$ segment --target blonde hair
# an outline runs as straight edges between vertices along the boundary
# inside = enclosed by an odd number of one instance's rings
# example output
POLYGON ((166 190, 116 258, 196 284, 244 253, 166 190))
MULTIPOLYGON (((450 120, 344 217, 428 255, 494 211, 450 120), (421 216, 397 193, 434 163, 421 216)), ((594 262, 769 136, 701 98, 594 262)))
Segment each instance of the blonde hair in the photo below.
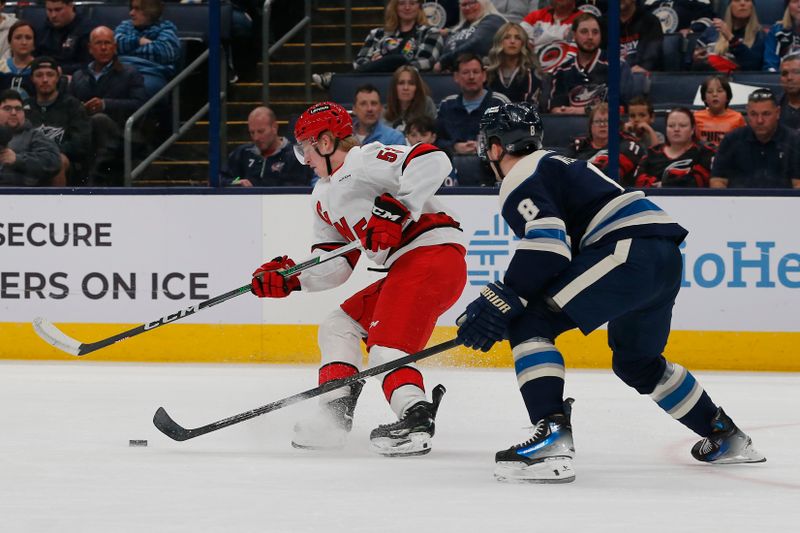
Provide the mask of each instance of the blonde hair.
MULTIPOLYGON (((759 22, 753 0, 751 0, 751 13, 745 28, 745 32, 743 42, 748 47, 752 46, 758 34, 761 30, 761 26, 759 22)), ((727 53, 729 46, 729 42, 720 34, 713 49, 713 53, 720 55, 727 53)), ((731 14, 731 8, 729 4, 724 15, 724 21, 733 32, 733 18, 731 14)))
POLYGON ((337 149, 341 150, 345 152, 349 152, 354 147, 360 146, 360 141, 354 136, 352 135, 340 140, 337 149))
POLYGON ((520 69, 524 71, 539 67, 536 56, 531 53, 527 45, 528 36, 523 27, 517 23, 511 22, 507 22, 500 27, 494 36, 492 46, 488 54, 486 71, 487 75, 487 83, 491 83, 497 75, 497 72, 502 65, 505 55, 503 51, 503 39, 510 30, 515 29, 518 33, 522 40, 522 44, 519 62, 520 69))
POLYGON ((787 2, 787 6, 784 12, 783 18, 779 21, 782 25, 784 29, 789 29, 793 28, 796 24, 800 24, 800 21, 795 21, 791 15, 788 3, 789 4, 792 1, 787 2))
MULTIPOLYGON (((477 0, 482 7, 482 14, 480 18, 475 21, 476 24, 486 16, 490 14, 496 14, 502 16, 494 5, 490 0, 477 0)), ((459 20, 458 24, 451 29, 451 31, 456 31, 460 29, 467 24, 467 22, 463 15, 463 11, 459 10, 459 20)))
POLYGON ((384 117, 388 122, 392 123, 404 116, 409 117, 419 114, 423 114, 426 106, 426 99, 430 94, 430 90, 427 84, 422 78, 417 69, 409 65, 404 65, 397 68, 393 74, 387 99, 387 108, 385 112, 384 117), (401 74, 406 72, 410 73, 416 89, 414 96, 407 110, 404 112, 402 111, 397 91, 397 87, 401 74))
MULTIPOLYGON (((384 13, 384 28, 387 33, 394 33, 399 27, 399 18, 397 15, 397 8, 398 0, 389 0, 384 13)), ((420 26, 427 24, 427 17, 421 7, 422 0, 416 0, 420 6, 420 9, 417 17, 416 24, 420 26)))

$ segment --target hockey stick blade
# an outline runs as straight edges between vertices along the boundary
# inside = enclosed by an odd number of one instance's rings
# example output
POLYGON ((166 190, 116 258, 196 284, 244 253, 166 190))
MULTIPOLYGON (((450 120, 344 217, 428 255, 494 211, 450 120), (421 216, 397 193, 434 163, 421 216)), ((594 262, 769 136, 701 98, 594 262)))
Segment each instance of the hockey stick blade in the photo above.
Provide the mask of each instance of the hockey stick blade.
POLYGON ((345 379, 330 381, 320 386, 229 417, 197 428, 186 428, 176 423, 163 407, 158 408, 153 418, 154 425, 165 435, 176 441, 185 441, 259 416, 348 385, 360 380, 380 374, 440 353, 460 345, 459 339, 453 339, 406 356, 365 370, 345 379))
POLYGON ((68 336, 47 320, 41 317, 36 317, 33 322, 33 327, 38 336, 43 339, 47 343, 72 355, 80 355, 80 350, 83 345, 78 341, 68 336))
MULTIPOLYGON (((107 338, 91 343, 83 343, 66 335, 49 321, 44 318, 39 317, 33 320, 33 327, 38 336, 52 346, 75 356, 82 356, 121 341, 152 330, 156 328, 179 320, 243 294, 250 293, 252 284, 245 285, 168 315, 107 338)), ((360 241, 354 241, 339 248, 313 257, 301 263, 278 272, 285 277, 291 277, 311 268, 360 248, 360 241)))

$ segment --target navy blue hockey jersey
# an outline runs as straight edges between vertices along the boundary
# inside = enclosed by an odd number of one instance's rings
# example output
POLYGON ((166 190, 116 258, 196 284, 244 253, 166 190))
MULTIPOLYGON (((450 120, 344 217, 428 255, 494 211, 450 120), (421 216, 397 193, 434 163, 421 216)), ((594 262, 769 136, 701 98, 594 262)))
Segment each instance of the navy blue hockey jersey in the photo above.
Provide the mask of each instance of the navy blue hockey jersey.
POLYGON ((569 265, 572 259, 587 248, 627 238, 656 236, 670 238, 680 244, 688 233, 640 191, 628 192, 590 163, 569 158, 550 151, 540 150, 521 159, 503 180, 500 191, 501 214, 520 241, 505 276, 505 283, 523 298, 532 298, 569 265))

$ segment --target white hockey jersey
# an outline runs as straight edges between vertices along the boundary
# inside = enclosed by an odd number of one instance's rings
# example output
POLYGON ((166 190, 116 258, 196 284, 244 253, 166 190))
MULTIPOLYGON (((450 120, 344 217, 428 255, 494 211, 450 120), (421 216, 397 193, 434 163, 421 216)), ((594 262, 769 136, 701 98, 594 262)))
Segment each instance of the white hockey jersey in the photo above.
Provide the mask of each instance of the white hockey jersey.
MULTIPOLYGON (((330 251, 363 236, 372 213, 375 198, 387 192, 404 204, 410 210, 410 219, 404 224, 402 241, 397 247, 375 253, 367 250, 361 252, 378 265, 388 267, 406 252, 418 247, 454 243, 464 246, 463 237, 458 221, 439 199, 433 197, 453 168, 445 152, 429 144, 418 144, 414 146, 373 144, 352 148, 348 153, 343 164, 328 177, 319 179, 312 192, 312 204, 315 219, 312 251, 330 251)), ((358 256, 357 252, 303 272, 300 276, 302 290, 317 291, 338 286, 349 278, 358 256)))

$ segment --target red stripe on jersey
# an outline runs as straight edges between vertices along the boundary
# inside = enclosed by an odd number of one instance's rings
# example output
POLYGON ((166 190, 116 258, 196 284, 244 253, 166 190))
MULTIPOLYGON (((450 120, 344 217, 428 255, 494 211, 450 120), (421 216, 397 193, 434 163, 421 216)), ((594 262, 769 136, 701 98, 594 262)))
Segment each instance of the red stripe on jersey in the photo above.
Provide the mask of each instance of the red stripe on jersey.
POLYGON ((620 154, 619 161, 620 171, 623 176, 634 171, 636 166, 633 161, 624 155, 620 154))
POLYGON ((420 143, 411 149, 411 150, 406 157, 401 167, 401 173, 404 172, 409 163, 415 158, 422 155, 437 151, 441 151, 435 146, 430 144, 424 143, 420 143))
POLYGON ((384 377, 382 387, 386 398, 390 403, 393 392, 397 389, 402 386, 411 384, 416 386, 424 391, 423 377, 420 371, 412 367, 403 366, 392 371, 384 377))
POLYGON ((460 224, 449 215, 441 212, 439 213, 427 213, 422 215, 418 220, 411 223, 403 232, 401 243, 397 248, 393 249, 390 255, 398 248, 403 247, 421 234, 436 228, 445 227, 452 227, 460 230, 460 224))
POLYGON ((710 170, 700 164, 695 164, 692 169, 697 187, 704 188, 710 187, 710 170))
MULTIPOLYGON (((327 252, 335 250, 345 245, 347 243, 319 243, 315 244, 311 247, 312 252, 316 250, 321 250, 327 252)), ((354 269, 357 262, 360 256, 360 250, 354 250, 344 255, 351 269, 354 269)))
POLYGON ((351 364, 342 362, 333 362, 322 366, 319 370, 319 384, 321 385, 330 381, 344 379, 358 373, 358 369, 351 364))
POLYGON ((658 179, 654 176, 643 173, 641 173, 636 176, 635 186, 640 188, 653 186, 658 179))

